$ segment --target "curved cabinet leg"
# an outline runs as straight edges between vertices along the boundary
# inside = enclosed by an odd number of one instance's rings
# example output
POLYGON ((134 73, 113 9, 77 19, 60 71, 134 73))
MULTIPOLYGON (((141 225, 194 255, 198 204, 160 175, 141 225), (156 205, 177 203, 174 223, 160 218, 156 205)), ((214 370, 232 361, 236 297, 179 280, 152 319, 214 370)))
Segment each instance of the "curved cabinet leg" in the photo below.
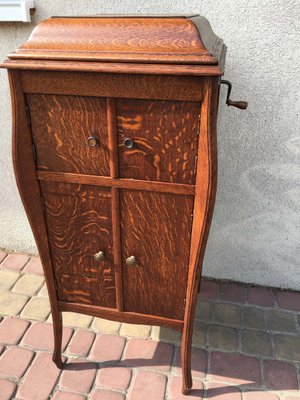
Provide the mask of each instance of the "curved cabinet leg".
POLYGON ((53 358, 52 356, 53 361, 59 369, 62 369, 63 365, 61 354, 62 348, 62 332, 63 328, 62 323, 62 313, 58 311, 53 313, 52 314, 53 325, 54 339, 54 345, 53 358))
POLYGON ((182 378, 182 393, 185 395, 189 393, 191 389, 193 384, 192 380, 191 367, 191 357, 192 337, 192 333, 193 325, 191 319, 184 324, 183 333, 181 345, 181 356, 182 378))

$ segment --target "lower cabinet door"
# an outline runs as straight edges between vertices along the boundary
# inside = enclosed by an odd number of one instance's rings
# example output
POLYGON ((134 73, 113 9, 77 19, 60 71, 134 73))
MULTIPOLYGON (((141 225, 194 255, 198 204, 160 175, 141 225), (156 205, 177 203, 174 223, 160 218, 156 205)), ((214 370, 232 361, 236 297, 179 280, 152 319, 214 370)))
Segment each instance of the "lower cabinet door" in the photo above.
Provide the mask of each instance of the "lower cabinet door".
POLYGON ((184 316, 184 305, 187 282, 193 207, 193 196, 132 190, 120 190, 122 258, 123 287, 124 303, 124 310, 127 311, 159 316, 182 320, 184 316))
POLYGON ((43 181, 40 185, 45 207, 45 214, 52 260, 58 293, 58 299, 62 301, 96 305, 107 307, 116 307, 116 301, 113 254, 111 211, 111 193, 110 189, 84 185, 43 181), (99 261, 93 257, 97 252, 99 261))

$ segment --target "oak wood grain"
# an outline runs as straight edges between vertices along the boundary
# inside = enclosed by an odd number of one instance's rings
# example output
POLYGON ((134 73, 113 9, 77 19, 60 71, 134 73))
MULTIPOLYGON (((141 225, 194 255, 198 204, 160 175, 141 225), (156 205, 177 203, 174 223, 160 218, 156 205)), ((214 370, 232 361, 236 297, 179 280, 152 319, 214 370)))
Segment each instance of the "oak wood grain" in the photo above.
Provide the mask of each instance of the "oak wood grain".
POLYGON ((131 312, 124 311, 120 312, 114 309, 78 303, 63 302, 59 301, 58 304, 60 311, 67 311, 81 313, 111 320, 115 321, 132 323, 137 324, 143 324, 164 326, 175 329, 182 332, 183 326, 183 321, 179 320, 152 315, 148 315, 139 313, 131 312))
POLYGON ((39 180, 44 181, 63 182, 93 185, 97 186, 125 188, 136 190, 141 190, 168 193, 192 195, 195 193, 195 186, 193 185, 172 183, 164 182, 127 179, 123 178, 114 179, 109 177, 88 175, 45 171, 37 171, 37 176, 39 180))
POLYGON ((106 104, 105 100, 101 98, 74 96, 64 96, 37 94, 28 94, 26 98, 29 106, 32 129, 33 141, 36 147, 37 163, 38 170, 45 170, 65 172, 72 172, 88 174, 110 175, 109 164, 110 154, 109 156, 106 111, 106 104), (93 135, 99 143, 94 147, 90 147, 88 143, 88 138, 93 135))
POLYGON ((34 157, 32 151, 32 139, 26 115, 25 100, 22 90, 20 71, 8 71, 12 105, 12 151, 14 171, 18 188, 24 208, 32 230, 38 249, 45 276, 53 319, 54 345, 53 360, 58 367, 62 367, 61 351, 62 335, 62 315, 58 308, 55 284, 55 279, 48 240, 48 234, 43 209, 39 184, 36 175, 36 169, 34 157))
MULTIPOLYGON (((204 46, 200 38, 198 30, 193 22, 187 18, 157 18, 153 17, 119 18, 115 17, 103 18, 96 16, 92 18, 54 18, 45 20, 39 23, 32 33, 29 40, 15 52, 11 53, 8 57, 18 59, 22 58, 31 59, 65 60, 122 61, 150 63, 158 63, 213 64, 217 64, 218 60, 204 46)), ((208 34, 212 36, 211 28, 208 34)))
POLYGON ((98 74, 87 72, 66 72, 44 71, 22 71, 22 82, 24 93, 37 93, 84 96, 111 97, 115 98, 174 99, 190 101, 198 101, 202 99, 201 84, 201 77, 183 76, 179 78, 176 76, 169 76, 137 74, 118 74, 110 73, 98 74))
POLYGON ((184 313, 184 302, 187 284, 189 249, 189 244, 192 222, 193 197, 177 195, 128 190, 120 190, 120 208, 123 282, 124 298, 124 311, 155 315, 182 320, 184 313), (137 258, 137 265, 132 266, 126 265, 126 259, 133 255, 137 258))
POLYGON ((117 99, 117 109, 119 156, 119 164, 120 178, 141 179, 189 184, 195 184, 195 159, 197 152, 199 125, 199 103, 191 102, 121 99, 117 99), (133 141, 133 147, 129 149, 124 146, 124 141, 127 137, 133 141))
MULTIPOLYGON (((223 73, 219 66, 205 65, 194 65, 146 64, 107 62, 87 62, 75 61, 28 60, 24 59, 20 60, 14 59, 7 59, 2 63, 0 63, 0 68, 25 70, 34 71, 38 70, 43 71, 71 71, 94 72, 112 72, 116 74, 128 73, 133 74, 169 75, 186 76, 221 76, 223 73)), ((225 58, 225 50, 223 58, 225 58)))
POLYGON ((113 254, 111 205, 111 194, 109 189, 85 185, 76 185, 67 183, 41 182, 41 190, 44 200, 49 242, 50 244, 54 271, 57 283, 57 294, 59 300, 112 307, 116 307, 115 280, 113 254), (99 262, 94 259, 94 254, 103 250, 106 260, 99 262))
POLYGON ((183 372, 182 391, 186 395, 192 387, 191 364, 191 353, 193 326, 196 304, 197 294, 201 276, 202 265, 211 222, 215 202, 217 179, 217 146, 216 133, 217 113, 219 93, 219 84, 218 80, 211 78, 207 78, 204 85, 204 92, 205 94, 201 109, 200 128, 200 137, 199 141, 196 186, 193 216, 194 214, 190 247, 188 281, 186 297, 186 305, 184 319, 184 324, 181 349, 182 368, 183 372))

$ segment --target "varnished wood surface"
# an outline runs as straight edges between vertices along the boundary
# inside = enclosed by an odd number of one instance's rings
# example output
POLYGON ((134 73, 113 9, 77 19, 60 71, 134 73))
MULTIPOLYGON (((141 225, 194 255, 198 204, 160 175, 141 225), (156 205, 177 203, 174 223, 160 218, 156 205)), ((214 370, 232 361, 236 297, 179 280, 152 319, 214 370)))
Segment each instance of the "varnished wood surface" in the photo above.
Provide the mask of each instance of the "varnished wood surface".
POLYGON ((199 125, 199 113, 200 107, 199 103, 192 102, 117 99, 117 110, 120 178, 143 179, 154 181, 195 184, 195 159, 197 152, 199 125), (124 146, 125 137, 133 140, 133 146, 130 150, 124 146))
POLYGON ((32 140, 25 109, 25 99, 22 90, 20 71, 9 71, 9 78, 11 94, 12 108, 12 151, 14 171, 18 188, 38 249, 46 279, 46 283, 48 291, 53 320, 54 344, 53 360, 59 368, 62 366, 61 354, 62 332, 62 318, 61 313, 58 308, 55 284, 55 275, 53 270, 50 250, 48 240, 48 235, 42 203, 39 183, 36 176, 36 166, 32 151, 32 140))
POLYGON ((113 179, 109 177, 78 174, 41 171, 37 171, 37 176, 39 180, 44 181, 62 182, 84 184, 107 187, 111 187, 126 188, 136 190, 141 190, 157 192, 168 193, 192 195, 195 193, 195 186, 193 185, 162 182, 127 179, 123 178, 117 179, 113 179))
POLYGON ((221 76, 223 73, 219 66, 193 65, 182 65, 154 64, 102 62, 59 61, 27 60, 7 59, 2 63, 0 64, 0 68, 12 69, 29 70, 33 71, 38 70, 43 71, 47 70, 52 71, 73 71, 96 72, 112 72, 118 74, 122 73, 139 74, 164 75, 175 75, 180 76, 184 75, 193 76, 221 76))
POLYGON ((203 46, 198 30, 192 21, 186 18, 113 18, 102 18, 97 16, 93 18, 54 18, 42 21, 35 28, 28 41, 15 52, 10 54, 10 58, 61 60, 125 61, 130 62, 159 63, 212 64, 217 64, 217 59, 203 46))
POLYGON ((124 311, 154 315, 182 320, 184 312, 184 302, 186 290, 188 270, 189 245, 192 222, 193 197, 167 194, 128 190, 121 190, 120 197, 120 217, 121 223, 122 259, 124 301, 124 311), (126 263, 126 259, 133 254, 137 260, 137 265, 129 267, 126 263))
POLYGON ((152 99, 174 99, 190 101, 199 101, 202 97, 200 77, 186 76, 182 77, 172 76, 125 74, 115 74, 111 73, 97 74, 88 72, 84 73, 78 72, 34 71, 22 71, 22 82, 24 93, 36 93, 87 96, 91 96, 152 99))
POLYGON ((181 349, 181 358, 183 374, 182 391, 186 395, 192 387, 191 364, 191 353, 193 326, 196 304, 197 294, 201 276, 202 265, 211 222, 215 202, 217 179, 217 146, 216 133, 217 113, 219 93, 219 83, 217 80, 207 79, 204 85, 204 91, 205 95, 202 103, 200 123, 200 136, 199 143, 195 198, 193 214, 194 215, 191 238, 190 248, 188 282, 186 297, 186 305, 184 319, 184 324, 181 349))
POLYGON ((111 194, 109 189, 63 183, 49 182, 41 182, 41 191, 44 200, 49 242, 51 249, 53 267, 57 283, 57 294, 59 300, 112 307, 116 306, 115 282, 113 254, 111 205, 111 194), (94 259, 94 254, 103 250, 106 260, 99 262, 94 259))
POLYGON ((105 175, 109 176, 110 172, 109 167, 110 156, 108 146, 107 122, 106 117, 106 101, 101 98, 74 96, 65 96, 38 94, 28 94, 26 97, 29 108, 32 130, 33 141, 36 147, 37 161, 37 168, 40 170, 46 170, 87 174, 105 175), (97 147, 90 147, 88 143, 88 138, 93 135, 98 141, 97 147))
POLYGON ((138 313, 128 312, 124 311, 120 312, 118 310, 96 306, 89 305, 77 303, 62 302, 58 301, 59 311, 67 311, 81 313, 111 320, 115 321, 132 323, 137 324, 143 324, 164 326, 175 329, 182 332, 183 325, 183 321, 179 320, 175 320, 170 318, 166 318, 153 315, 147 315, 138 313))

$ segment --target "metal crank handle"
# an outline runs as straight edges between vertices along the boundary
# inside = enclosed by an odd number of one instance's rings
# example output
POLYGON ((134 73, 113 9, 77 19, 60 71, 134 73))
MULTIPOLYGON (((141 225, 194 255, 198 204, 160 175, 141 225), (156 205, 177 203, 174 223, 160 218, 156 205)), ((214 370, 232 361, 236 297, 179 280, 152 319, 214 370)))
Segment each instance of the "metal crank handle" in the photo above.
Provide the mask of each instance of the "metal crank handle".
POLYGON ((226 80, 221 80, 221 84, 225 84, 228 88, 227 94, 226 103, 228 106, 233 106, 240 109, 246 109, 248 105, 249 104, 245 101, 234 101, 230 99, 230 97, 232 86, 231 82, 226 80))

